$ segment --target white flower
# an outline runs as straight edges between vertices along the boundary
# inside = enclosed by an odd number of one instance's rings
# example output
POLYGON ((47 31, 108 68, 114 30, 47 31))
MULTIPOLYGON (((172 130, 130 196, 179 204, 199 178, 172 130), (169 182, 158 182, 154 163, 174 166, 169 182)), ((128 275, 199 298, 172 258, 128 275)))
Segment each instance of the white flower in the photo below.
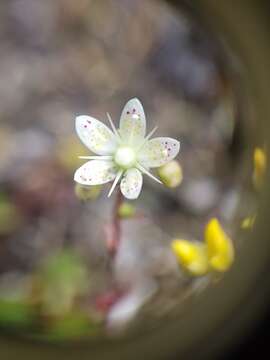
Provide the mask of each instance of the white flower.
POLYGON ((160 137, 149 140, 157 128, 154 128, 145 138, 146 128, 146 121, 142 103, 135 98, 128 101, 123 110, 120 119, 119 130, 116 129, 109 115, 107 113, 113 132, 101 122, 89 116, 84 115, 76 117, 76 130, 79 137, 84 144, 94 153, 99 156, 92 156, 80 157, 89 160, 75 172, 74 180, 83 185, 95 185, 102 184, 114 181, 108 196, 110 196, 115 188, 121 178, 120 188, 123 195, 129 199, 136 199, 139 195, 141 191, 143 180, 142 174, 145 174, 160 183, 162 182, 149 172, 149 168, 160 167, 175 158, 178 153, 180 148, 180 144, 177 140, 166 137, 160 137))

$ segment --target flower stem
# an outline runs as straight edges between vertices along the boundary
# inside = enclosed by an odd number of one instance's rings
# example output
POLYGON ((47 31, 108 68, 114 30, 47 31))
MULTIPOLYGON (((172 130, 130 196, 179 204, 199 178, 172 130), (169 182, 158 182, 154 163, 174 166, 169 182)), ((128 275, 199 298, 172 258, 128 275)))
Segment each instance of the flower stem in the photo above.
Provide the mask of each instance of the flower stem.
POLYGON ((108 249, 110 254, 112 258, 114 258, 118 250, 121 239, 121 219, 119 215, 119 209, 123 202, 123 196, 120 190, 120 188, 118 188, 116 195, 115 203, 113 209, 113 217, 112 221, 110 238, 108 244, 108 249))

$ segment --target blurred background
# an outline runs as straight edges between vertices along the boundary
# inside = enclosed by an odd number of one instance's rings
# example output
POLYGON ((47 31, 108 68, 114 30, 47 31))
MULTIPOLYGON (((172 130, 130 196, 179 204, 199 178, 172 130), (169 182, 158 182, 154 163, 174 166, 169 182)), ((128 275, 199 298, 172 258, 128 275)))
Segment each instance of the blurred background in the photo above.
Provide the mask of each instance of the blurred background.
POLYGON ((0 3, 0 246, 0 326, 4 332, 37 340, 74 342, 82 339, 90 342, 113 341, 150 332, 184 313, 187 306, 192 308, 207 289, 223 282, 222 276, 192 278, 183 272, 170 248, 171 241, 176 238, 203 241, 205 224, 211 217, 218 217, 234 243, 237 257, 250 230, 250 219, 256 215, 258 192, 255 188, 253 154, 256 147, 265 148, 266 140, 258 127, 255 105, 250 100, 253 92, 245 86, 246 66, 224 39, 207 26, 203 15, 183 1, 177 9, 163 1, 119 0, 80 0, 75 2, 71 0, 9 0, 0 3), (136 203, 136 216, 124 216, 121 225, 121 245, 113 263, 108 255, 107 246, 115 199, 107 199, 108 186, 89 191, 74 186, 73 173, 83 162, 77 156, 89 154, 74 132, 75 115, 86 114, 105 122, 107 110, 117 125, 123 105, 133 96, 142 100, 146 114, 148 131, 158 125, 157 136, 171 136, 181 141, 181 150, 178 158, 183 176, 180 186, 174 189, 162 187, 146 179, 142 194, 136 203))

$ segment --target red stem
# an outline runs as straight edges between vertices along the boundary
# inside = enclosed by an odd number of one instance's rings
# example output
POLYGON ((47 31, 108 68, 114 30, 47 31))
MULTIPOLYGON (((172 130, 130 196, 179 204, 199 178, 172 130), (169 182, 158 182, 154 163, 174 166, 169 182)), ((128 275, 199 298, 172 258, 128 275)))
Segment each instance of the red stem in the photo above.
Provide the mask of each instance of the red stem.
POLYGON ((118 189, 113 210, 112 232, 111 236, 111 240, 109 244, 109 249, 110 255, 114 258, 118 250, 121 238, 121 220, 119 214, 119 209, 122 204, 123 200, 123 196, 120 190, 121 189, 118 189))

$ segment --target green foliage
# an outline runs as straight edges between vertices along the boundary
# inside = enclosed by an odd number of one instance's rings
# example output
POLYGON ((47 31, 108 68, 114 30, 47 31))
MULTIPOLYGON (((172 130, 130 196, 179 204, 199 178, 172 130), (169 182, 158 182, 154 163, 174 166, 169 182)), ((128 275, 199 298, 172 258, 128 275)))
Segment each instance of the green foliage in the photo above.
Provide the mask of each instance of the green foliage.
POLYGON ((0 326, 14 330, 25 329, 30 337, 42 340, 54 341, 73 340, 89 337, 97 336, 101 330, 102 319, 95 317, 95 312, 89 308, 82 310, 79 300, 89 289, 89 282, 87 270, 80 257, 68 250, 61 250, 47 258, 34 276, 26 280, 23 278, 20 286, 12 285, 8 286, 2 293, 0 297, 0 326), (28 287, 30 283, 32 286, 28 287))
POLYGON ((14 327, 19 328, 28 326, 32 323, 34 314, 32 309, 30 305, 24 303, 19 301, 6 300, 0 299, 0 321, 2 326, 14 327))
POLYGON ((81 312, 77 312, 73 311, 75 312, 69 313, 62 317, 57 319, 53 324, 51 324, 45 333, 41 338, 53 341, 70 340, 74 340, 85 337, 90 336, 94 336, 98 334, 99 330, 99 326, 90 321, 89 317, 85 314, 81 312))
POLYGON ((44 263, 38 275, 38 286, 40 290, 40 300, 42 312, 47 315, 56 316, 65 314, 71 311, 77 297, 84 294, 89 286, 87 270, 79 257, 67 250, 64 250, 49 257, 44 263))

